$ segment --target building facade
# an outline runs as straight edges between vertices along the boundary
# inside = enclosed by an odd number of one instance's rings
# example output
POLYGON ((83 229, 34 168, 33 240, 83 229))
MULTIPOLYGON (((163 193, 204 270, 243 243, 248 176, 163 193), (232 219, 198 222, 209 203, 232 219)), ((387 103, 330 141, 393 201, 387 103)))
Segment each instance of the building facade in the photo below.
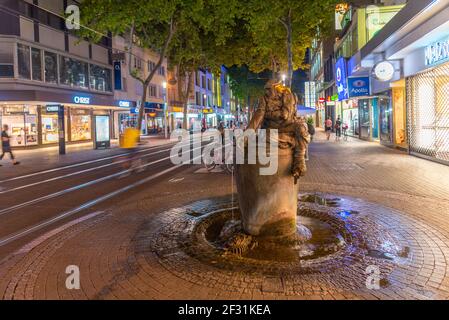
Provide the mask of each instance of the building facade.
POLYGON ((380 104, 380 133, 394 145, 408 149, 411 154, 426 158, 435 161, 449 164, 449 18, 449 3, 445 1, 422 0, 417 2, 409 2, 405 8, 375 37, 361 50, 361 68, 372 69, 371 84, 373 94, 386 96, 384 109, 380 104))
POLYGON ((91 44, 76 37, 72 31, 66 28, 64 19, 59 14, 64 11, 65 5, 77 4, 77 1, 23 0, 1 0, 0 5, 0 123, 9 126, 12 147, 33 147, 57 144, 61 135, 69 143, 74 143, 94 141, 97 137, 108 138, 114 135, 113 120, 113 112, 119 108, 114 104, 113 72, 111 54, 112 43, 110 38, 104 37, 99 44, 91 44), (64 121, 58 121, 58 110, 63 111, 64 121))
POLYGON ((361 63, 361 53, 364 47, 384 29, 388 24, 404 7, 406 1, 400 0, 392 1, 364 1, 355 6, 346 5, 336 13, 340 34, 334 46, 335 62, 335 109, 336 117, 341 119, 344 125, 348 127, 347 133, 352 136, 371 141, 378 141, 385 144, 392 145, 392 140, 385 129, 390 116, 389 107, 392 97, 391 92, 378 92, 374 95, 371 89, 370 76, 373 68, 365 68, 361 63))
MULTIPOLYGON (((131 55, 125 51, 129 45, 123 37, 115 36, 112 40, 114 75, 114 99, 116 105, 123 109, 114 112, 114 123, 118 134, 123 132, 126 127, 136 127, 138 111, 142 103, 143 87, 142 82, 131 76, 130 70, 137 71, 140 77, 144 79, 153 71, 159 59, 159 55, 149 49, 140 48, 137 43, 133 44, 131 55)), ((171 128, 168 106, 167 88, 168 82, 168 69, 167 60, 164 59, 162 65, 156 71, 148 88, 143 121, 142 126, 142 134, 158 134, 162 132, 166 122, 171 128)))

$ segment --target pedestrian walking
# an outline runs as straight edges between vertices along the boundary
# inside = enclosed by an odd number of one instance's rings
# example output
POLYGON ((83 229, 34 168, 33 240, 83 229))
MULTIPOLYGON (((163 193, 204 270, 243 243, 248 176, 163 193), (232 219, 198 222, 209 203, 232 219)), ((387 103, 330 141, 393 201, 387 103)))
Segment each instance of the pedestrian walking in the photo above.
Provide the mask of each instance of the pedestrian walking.
POLYGON ((341 117, 338 117, 336 123, 335 122, 336 137, 336 141, 339 141, 341 137, 342 129, 342 122, 340 118, 341 117))
POLYGON ((6 153, 9 153, 11 159, 14 165, 17 165, 21 163, 17 161, 16 160, 13 153, 12 152, 10 144, 10 137, 8 134, 9 127, 5 124, 1 133, 2 149, 2 153, 0 157, 0 159, 1 161, 4 157, 6 153))
POLYGON ((330 117, 325 121, 325 128, 326 136, 328 141, 330 140, 331 132, 332 134, 333 123, 330 117))

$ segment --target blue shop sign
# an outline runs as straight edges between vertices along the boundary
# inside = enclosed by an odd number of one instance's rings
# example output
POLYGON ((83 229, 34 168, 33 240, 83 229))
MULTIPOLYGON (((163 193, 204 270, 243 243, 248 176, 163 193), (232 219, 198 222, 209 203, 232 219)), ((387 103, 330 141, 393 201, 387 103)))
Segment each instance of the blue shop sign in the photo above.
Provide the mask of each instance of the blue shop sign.
POLYGON ((122 90, 122 79, 121 66, 121 62, 119 61, 115 61, 114 64, 114 86, 115 90, 122 90))
POLYGON ((336 82, 338 94, 338 100, 341 101, 348 99, 349 99, 348 87, 347 78, 347 61, 346 59, 342 57, 336 63, 336 82))
POLYGON ((349 97, 351 98, 355 97, 370 96, 370 78, 368 77, 349 77, 348 79, 349 97))

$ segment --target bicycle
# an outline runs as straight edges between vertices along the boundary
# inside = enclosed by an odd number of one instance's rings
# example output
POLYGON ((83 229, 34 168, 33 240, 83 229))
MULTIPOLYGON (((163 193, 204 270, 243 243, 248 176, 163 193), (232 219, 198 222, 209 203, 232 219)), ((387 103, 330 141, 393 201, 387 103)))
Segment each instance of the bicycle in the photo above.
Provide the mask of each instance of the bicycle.
POLYGON ((211 162, 205 161, 204 164, 208 172, 212 172, 218 165, 225 173, 232 174, 234 171, 234 163, 233 159, 230 158, 233 157, 233 156, 232 152, 226 152, 225 148, 223 146, 222 148, 222 152, 214 152, 214 154, 211 160, 211 162), (222 155, 224 151, 225 154, 224 161, 222 155))

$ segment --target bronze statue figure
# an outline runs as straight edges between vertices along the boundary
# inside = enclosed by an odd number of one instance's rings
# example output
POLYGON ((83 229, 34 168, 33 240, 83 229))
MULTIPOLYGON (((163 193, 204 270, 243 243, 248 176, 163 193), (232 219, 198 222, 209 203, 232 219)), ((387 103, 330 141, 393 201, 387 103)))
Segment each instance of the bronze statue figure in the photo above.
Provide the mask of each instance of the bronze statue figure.
MULTIPOLYGON (((269 81, 265 87, 265 95, 260 99, 258 108, 250 122, 248 129, 267 129, 267 140, 269 140, 269 130, 278 129, 278 166, 276 174, 263 176, 259 172, 259 168, 264 167, 259 163, 255 164, 242 164, 236 166, 236 182, 238 191, 239 203, 242 216, 242 226, 245 232, 251 236, 286 237, 298 234, 297 215, 298 196, 299 188, 298 179, 306 173, 305 154, 307 146, 310 141, 306 123, 297 117, 297 97, 290 89, 274 81, 269 81)), ((257 143, 269 143, 260 139, 257 143)))

